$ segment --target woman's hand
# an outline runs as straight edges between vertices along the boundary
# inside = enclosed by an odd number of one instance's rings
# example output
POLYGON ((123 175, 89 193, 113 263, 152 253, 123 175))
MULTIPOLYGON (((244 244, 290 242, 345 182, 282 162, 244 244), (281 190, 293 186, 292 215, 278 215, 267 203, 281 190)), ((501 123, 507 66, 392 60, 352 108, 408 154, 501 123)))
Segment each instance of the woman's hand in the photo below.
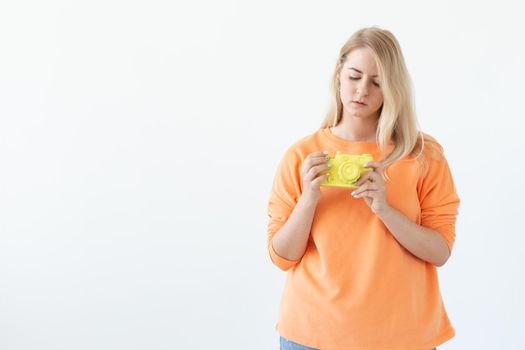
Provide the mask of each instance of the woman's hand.
POLYGON ((351 193, 354 198, 364 198, 366 203, 374 213, 384 212, 390 208, 386 198, 386 190, 384 185, 384 181, 381 175, 377 170, 383 169, 380 162, 372 161, 364 165, 365 168, 373 168, 373 170, 367 172, 354 184, 360 187, 351 193))
POLYGON ((319 172, 329 168, 328 164, 327 153, 321 152, 315 152, 309 154, 302 163, 300 172, 302 181, 303 190, 303 194, 309 198, 314 200, 318 200, 321 194, 320 189, 320 184, 323 180, 327 178, 328 173, 323 174, 319 176, 319 172))

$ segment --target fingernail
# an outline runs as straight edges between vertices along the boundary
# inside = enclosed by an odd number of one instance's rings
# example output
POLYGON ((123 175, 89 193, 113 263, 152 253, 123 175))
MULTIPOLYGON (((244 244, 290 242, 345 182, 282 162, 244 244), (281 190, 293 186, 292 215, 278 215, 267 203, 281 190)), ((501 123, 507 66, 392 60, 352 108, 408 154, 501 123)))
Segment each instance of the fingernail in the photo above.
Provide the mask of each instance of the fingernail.
POLYGON ((328 151, 323 151, 323 155, 324 153, 325 155, 329 153, 328 151))

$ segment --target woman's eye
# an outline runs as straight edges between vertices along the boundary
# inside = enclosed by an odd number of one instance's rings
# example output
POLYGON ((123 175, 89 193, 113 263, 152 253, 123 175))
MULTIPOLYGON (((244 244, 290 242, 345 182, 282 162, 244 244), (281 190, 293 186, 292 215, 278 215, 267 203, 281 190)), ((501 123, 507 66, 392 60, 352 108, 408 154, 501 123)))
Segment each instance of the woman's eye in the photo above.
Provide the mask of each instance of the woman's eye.
MULTIPOLYGON (((357 77, 354 77, 350 76, 349 78, 352 80, 358 80, 361 78, 357 77)), ((378 87, 380 86, 378 83, 374 82, 372 83, 378 87)))

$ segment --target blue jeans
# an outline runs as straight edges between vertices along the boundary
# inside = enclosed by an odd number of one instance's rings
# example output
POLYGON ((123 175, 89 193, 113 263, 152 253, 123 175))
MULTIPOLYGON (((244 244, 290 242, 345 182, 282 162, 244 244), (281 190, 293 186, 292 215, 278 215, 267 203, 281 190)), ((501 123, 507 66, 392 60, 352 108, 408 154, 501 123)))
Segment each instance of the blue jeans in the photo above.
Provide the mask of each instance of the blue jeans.
MULTIPOLYGON (((318 349, 309 347, 301 345, 292 341, 285 339, 284 337, 280 336, 280 350, 320 350, 318 349)), ((436 350, 436 348, 431 349, 436 350)))
POLYGON ((292 341, 288 340, 281 336, 280 337, 280 350, 320 350, 318 349, 317 349, 301 345, 292 341))

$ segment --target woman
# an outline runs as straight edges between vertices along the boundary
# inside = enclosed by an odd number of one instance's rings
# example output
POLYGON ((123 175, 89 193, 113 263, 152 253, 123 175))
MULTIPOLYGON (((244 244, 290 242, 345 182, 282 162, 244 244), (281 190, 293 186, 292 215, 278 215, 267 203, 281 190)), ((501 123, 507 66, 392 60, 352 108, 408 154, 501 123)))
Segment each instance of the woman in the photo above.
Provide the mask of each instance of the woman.
POLYGON ((280 335, 281 349, 364 350, 429 350, 453 337, 455 330, 449 320, 440 294, 437 271, 449 258, 455 238, 455 224, 460 201, 443 149, 437 141, 429 135, 418 131, 412 98, 411 82, 398 41, 391 32, 374 27, 360 29, 341 48, 332 79, 332 104, 319 130, 295 142, 286 151, 278 166, 268 204, 268 250, 272 262, 287 274, 276 329, 280 335), (354 189, 321 186, 328 174, 327 155, 337 152, 354 154, 370 153, 374 160, 365 165, 369 170, 356 181, 354 189))

